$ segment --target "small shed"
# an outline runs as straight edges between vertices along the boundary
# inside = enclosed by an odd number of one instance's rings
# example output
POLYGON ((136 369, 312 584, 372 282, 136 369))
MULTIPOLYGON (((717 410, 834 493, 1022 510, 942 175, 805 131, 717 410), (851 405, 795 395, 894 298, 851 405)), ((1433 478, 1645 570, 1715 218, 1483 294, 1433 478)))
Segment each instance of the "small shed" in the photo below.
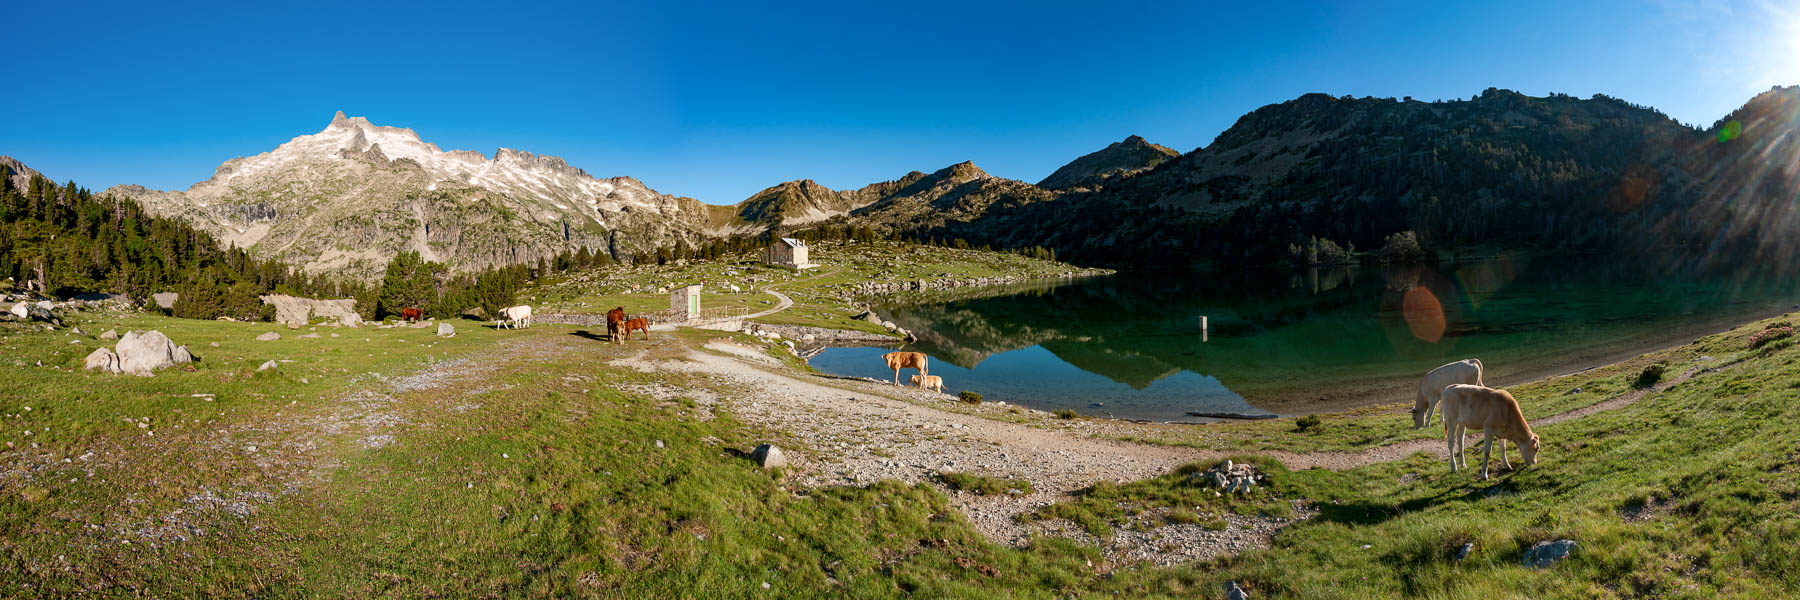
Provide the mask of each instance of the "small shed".
POLYGON ((670 308, 674 318, 679 321, 687 321, 700 318, 701 314, 700 298, 702 286, 697 284, 671 289, 670 294, 670 308))
POLYGON ((764 263, 772 265, 798 269, 805 269, 817 266, 809 262, 808 248, 804 241, 792 238, 778 238, 765 250, 764 263))

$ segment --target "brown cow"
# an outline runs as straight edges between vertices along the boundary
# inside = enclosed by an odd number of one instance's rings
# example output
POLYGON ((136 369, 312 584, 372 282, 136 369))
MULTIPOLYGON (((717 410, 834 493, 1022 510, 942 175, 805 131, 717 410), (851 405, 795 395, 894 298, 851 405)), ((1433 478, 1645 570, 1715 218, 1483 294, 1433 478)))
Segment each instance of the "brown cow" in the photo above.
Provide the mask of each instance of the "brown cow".
POLYGON ((621 335, 621 328, 626 319, 626 314, 622 306, 616 307, 606 313, 608 334, 610 339, 616 343, 622 342, 621 335))
POLYGON ((419 308, 402 308, 400 314, 403 321, 414 322, 421 320, 423 316, 423 311, 419 308))
POLYGON ((622 337, 628 339, 631 332, 636 331, 643 331, 645 341, 649 341, 649 326, 646 318, 639 317, 625 320, 622 326, 622 337))
POLYGON ((1442 390, 1441 412, 1446 429, 1446 442, 1450 449, 1453 474, 1466 464, 1463 458, 1466 429, 1478 429, 1484 432, 1484 453, 1481 475, 1482 480, 1488 480, 1488 464, 1496 438, 1500 439, 1502 462, 1511 467, 1506 457, 1504 442, 1509 439, 1519 446, 1526 465, 1535 464, 1540 441, 1523 416, 1516 399, 1507 391, 1466 384, 1454 384, 1442 390))
POLYGON ((900 385, 899 380, 900 371, 905 368, 913 368, 919 371, 921 375, 928 375, 928 358, 926 354, 917 352, 892 352, 882 355, 888 367, 894 371, 894 385, 900 385))

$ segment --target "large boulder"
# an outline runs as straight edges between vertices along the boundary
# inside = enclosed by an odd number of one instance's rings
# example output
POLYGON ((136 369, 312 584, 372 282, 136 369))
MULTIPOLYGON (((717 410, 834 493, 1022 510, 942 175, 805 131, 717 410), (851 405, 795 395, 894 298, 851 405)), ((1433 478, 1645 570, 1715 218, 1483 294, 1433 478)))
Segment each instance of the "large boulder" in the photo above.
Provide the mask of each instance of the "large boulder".
MULTIPOLYGON (((159 331, 130 331, 121 338, 115 347, 115 351, 119 358, 120 368, 123 372, 139 375, 150 375, 155 370, 176 364, 177 346, 165 335, 159 331)), ((183 350, 182 355, 188 354, 183 350)))
POLYGON ((454 337, 455 333, 455 329, 454 326, 448 323, 440 323, 438 326, 436 335, 440 337, 454 337))
POLYGON ((769 469, 785 468, 788 464, 781 450, 774 445, 765 443, 756 447, 751 454, 751 458, 762 468, 769 469))
POLYGON ((173 292, 165 292, 151 295, 153 302, 159 307, 163 309, 171 309, 178 298, 180 294, 173 292))
POLYGON ((110 348, 100 347, 86 357, 84 369, 93 370, 98 370, 109 373, 117 373, 121 372, 119 357, 110 348))
POLYGON ((12 307, 9 311, 14 317, 21 319, 30 319, 30 305, 26 302, 19 302, 12 307))

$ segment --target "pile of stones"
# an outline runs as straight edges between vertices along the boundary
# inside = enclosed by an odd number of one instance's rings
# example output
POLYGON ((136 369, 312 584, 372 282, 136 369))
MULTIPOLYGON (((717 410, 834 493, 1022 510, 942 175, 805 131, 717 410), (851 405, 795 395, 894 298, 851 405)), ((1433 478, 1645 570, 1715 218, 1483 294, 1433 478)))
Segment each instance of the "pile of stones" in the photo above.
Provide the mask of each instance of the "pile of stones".
POLYGON ((1236 463, 1226 459, 1203 472, 1197 472, 1189 474, 1189 480, 1204 486, 1217 488, 1224 493, 1245 494, 1259 484, 1266 484, 1266 477, 1256 466, 1245 463, 1236 463))

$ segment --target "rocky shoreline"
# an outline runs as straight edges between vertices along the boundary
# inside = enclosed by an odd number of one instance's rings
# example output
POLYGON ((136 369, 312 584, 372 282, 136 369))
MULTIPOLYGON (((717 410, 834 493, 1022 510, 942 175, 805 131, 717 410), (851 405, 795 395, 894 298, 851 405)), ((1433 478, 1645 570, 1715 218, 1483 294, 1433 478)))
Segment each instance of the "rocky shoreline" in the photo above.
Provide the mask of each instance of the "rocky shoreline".
POLYGON ((1113 271, 1101 269, 1082 269, 1043 276, 1018 276, 1014 275, 952 279, 893 281, 870 281, 851 285, 849 289, 853 294, 869 296, 911 291, 945 290, 960 288, 993 286, 1034 282, 1049 280, 1062 280, 1111 275, 1113 271))

